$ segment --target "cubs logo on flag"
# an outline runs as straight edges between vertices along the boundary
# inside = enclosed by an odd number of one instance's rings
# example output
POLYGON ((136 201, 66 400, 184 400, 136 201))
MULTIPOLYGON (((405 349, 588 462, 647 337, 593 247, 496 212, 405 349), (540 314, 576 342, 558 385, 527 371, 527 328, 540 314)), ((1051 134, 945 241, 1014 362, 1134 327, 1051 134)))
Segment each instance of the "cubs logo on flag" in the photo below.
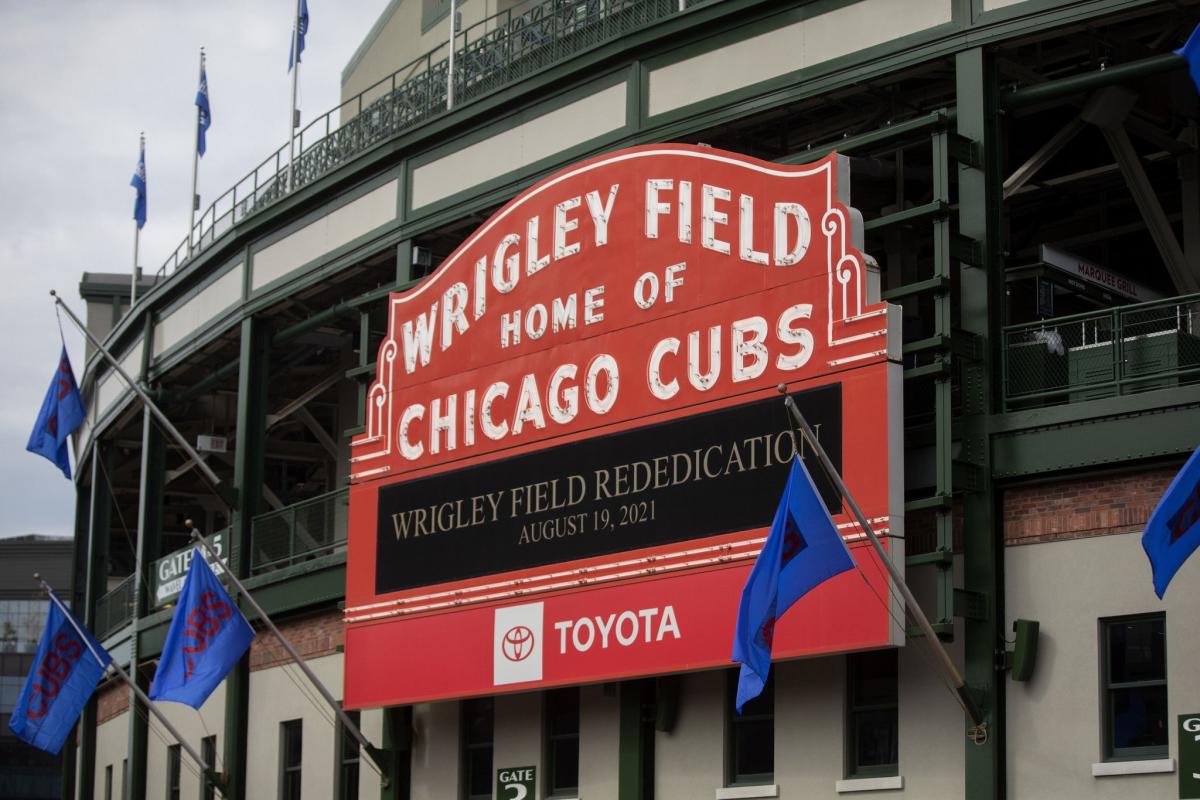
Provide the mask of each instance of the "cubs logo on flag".
POLYGON ((109 653, 74 620, 52 592, 45 628, 29 674, 9 720, 9 727, 16 736, 31 745, 52 754, 58 753, 111 661, 109 653))
POLYGON ((242 656, 254 638, 254 631, 208 566, 202 553, 197 549, 193 553, 189 570, 163 648, 157 671, 148 696, 153 700, 168 700, 199 708, 242 656))
POLYGON ((59 365, 52 379, 27 444, 27 450, 46 458, 57 465, 67 479, 71 478, 67 439, 82 423, 85 417, 83 404, 64 345, 61 352, 59 365))

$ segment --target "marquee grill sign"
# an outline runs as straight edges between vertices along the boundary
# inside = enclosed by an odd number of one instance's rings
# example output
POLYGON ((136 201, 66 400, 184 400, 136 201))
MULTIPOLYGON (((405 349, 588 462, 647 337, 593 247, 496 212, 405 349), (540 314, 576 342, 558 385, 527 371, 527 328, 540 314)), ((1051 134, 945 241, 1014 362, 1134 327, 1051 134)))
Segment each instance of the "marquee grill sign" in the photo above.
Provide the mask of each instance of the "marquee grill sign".
MULTIPOLYGON (((728 665, 738 594, 772 517, 795 446, 776 385, 786 384, 868 514, 885 534, 900 532, 898 330, 886 305, 870 299, 870 277, 855 243, 859 227, 847 201, 847 161, 835 154, 808 166, 783 167, 707 148, 658 144, 600 156, 544 180, 510 202, 470 237, 418 289, 389 297, 389 333, 379 348, 377 378, 368 391, 366 432, 352 441, 345 689, 347 706, 367 707, 728 665)), ((784 658, 899 643, 899 633, 877 597, 888 598, 886 575, 827 485, 820 487, 862 570, 837 577, 805 597, 776 630, 775 654, 784 658)), ((886 539, 903 563, 898 540, 886 539)))

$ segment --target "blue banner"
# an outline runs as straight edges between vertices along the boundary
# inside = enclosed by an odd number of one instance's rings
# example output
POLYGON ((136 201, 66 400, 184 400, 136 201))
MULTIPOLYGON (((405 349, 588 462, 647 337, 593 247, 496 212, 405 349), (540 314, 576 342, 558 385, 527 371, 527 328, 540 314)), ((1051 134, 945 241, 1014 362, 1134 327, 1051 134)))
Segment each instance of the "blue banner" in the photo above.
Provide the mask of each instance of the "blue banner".
POLYGON ((1183 47, 1174 52, 1182 57, 1187 61, 1190 75, 1199 93, 1200 91, 1200 26, 1198 24, 1183 47))
POLYGON ((206 151, 206 134, 212 121, 208 87, 205 67, 201 66, 199 86, 195 100, 195 104, 198 109, 198 118, 197 149, 198 155, 202 157, 206 151))
POLYGON ((294 26, 293 35, 289 45, 289 51, 288 72, 292 70, 294 64, 301 61, 301 55, 305 47, 305 37, 309 27, 309 15, 307 7, 307 0, 301 0, 298 18, 298 36, 294 26))
POLYGON ((1167 489, 1148 521, 1142 537, 1142 544, 1152 567, 1154 589, 1158 597, 1162 599, 1170 582, 1186 560, 1200 545, 1200 447, 1192 455, 1167 489))
POLYGON ((27 450, 42 456, 56 464, 67 478, 71 479, 71 473, 67 442, 68 438, 82 423, 85 417, 83 405, 64 344, 61 352, 59 364, 44 399, 27 444, 27 450))
POLYGON ((9 727, 18 738, 53 755, 58 753, 112 659, 101 645, 79 625, 84 634, 80 636, 66 610, 52 594, 45 628, 29 674, 9 720, 9 727))
POLYGON ((150 699, 179 702, 198 709, 246 651, 255 636, 254 631, 208 566, 198 548, 193 554, 188 573, 165 640, 157 671, 149 695, 150 699))
POLYGON ((744 704, 760 694, 769 676, 775 623, 796 601, 829 578, 854 568, 854 562, 800 458, 795 457, 771 529, 744 587, 739 606, 732 659, 741 664, 736 701, 739 715, 744 704))
POLYGON ((143 228, 147 218, 147 186, 145 160, 145 147, 143 142, 140 148, 138 162, 130 183, 136 190, 135 204, 133 217, 137 222, 138 229, 143 228))

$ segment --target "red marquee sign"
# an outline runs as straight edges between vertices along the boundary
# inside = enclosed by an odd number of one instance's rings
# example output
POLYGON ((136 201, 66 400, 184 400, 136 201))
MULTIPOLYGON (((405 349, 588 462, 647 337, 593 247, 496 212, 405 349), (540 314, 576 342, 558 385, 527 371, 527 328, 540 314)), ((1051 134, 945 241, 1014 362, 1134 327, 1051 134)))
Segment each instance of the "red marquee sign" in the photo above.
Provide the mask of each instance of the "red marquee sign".
MULTIPOLYGON (((778 501, 794 446, 777 386, 785 384, 820 435, 858 501, 884 534, 901 532, 898 318, 881 302, 855 240, 861 228, 848 204, 847 161, 835 155, 807 166, 785 167, 703 147, 653 144, 596 157, 540 182, 511 201, 462 244, 421 287, 389 298, 389 333, 379 348, 377 379, 368 390, 366 432, 352 441, 349 552, 347 570, 345 700, 349 707, 370 707, 728 665, 738 596, 778 501)), ((782 658, 899 644, 885 572, 825 485, 822 490, 861 568, 819 586, 779 622, 773 651, 782 658)), ((885 540, 902 563, 900 541, 885 540)))

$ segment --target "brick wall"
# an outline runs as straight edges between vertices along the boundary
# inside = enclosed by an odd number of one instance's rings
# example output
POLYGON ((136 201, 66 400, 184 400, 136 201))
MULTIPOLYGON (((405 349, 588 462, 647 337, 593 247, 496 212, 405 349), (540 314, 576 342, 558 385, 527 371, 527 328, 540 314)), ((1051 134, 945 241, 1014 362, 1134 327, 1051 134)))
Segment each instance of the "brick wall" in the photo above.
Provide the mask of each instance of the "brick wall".
POLYGON ((129 705, 129 689, 122 679, 112 678, 103 686, 98 689, 96 694, 97 700, 97 725, 101 724, 128 711, 129 705))
POLYGON ((1005 490, 1003 500, 1005 545, 1026 544, 1128 532, 1141 529, 1179 468, 1169 467, 1088 478, 1058 480, 1005 490))
MULTIPOLYGON (((277 623, 280 630, 294 648, 307 660, 337 652, 344 642, 344 629, 341 612, 336 610, 277 623)), ((290 657, 272 634, 265 630, 260 630, 250 648, 250 670, 258 670, 276 666, 289 661, 290 657)))

